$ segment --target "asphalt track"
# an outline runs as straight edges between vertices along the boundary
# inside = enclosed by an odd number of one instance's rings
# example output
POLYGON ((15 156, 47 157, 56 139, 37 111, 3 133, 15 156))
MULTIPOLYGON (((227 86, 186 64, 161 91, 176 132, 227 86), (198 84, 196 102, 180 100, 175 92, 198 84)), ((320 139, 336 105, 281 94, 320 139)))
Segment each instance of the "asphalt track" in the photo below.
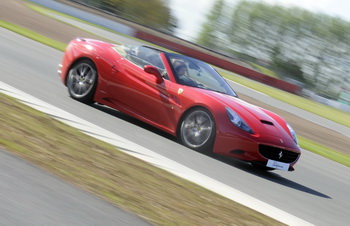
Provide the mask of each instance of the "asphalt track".
POLYGON ((58 179, 25 161, 14 156, 4 151, 0 151, 0 225, 99 225, 121 225, 125 226, 146 225, 151 225, 134 215, 123 211, 104 201, 103 201, 92 195, 84 192, 58 179))
POLYGON ((2 29, 0 35, 0 55, 1 81, 6 83, 55 106, 93 123, 168 158, 230 186, 316 225, 347 225, 350 220, 349 212, 350 206, 350 198, 349 194, 350 186, 350 170, 346 167, 305 151, 296 167, 296 172, 286 172, 276 171, 269 173, 264 173, 257 171, 248 164, 237 161, 229 161, 211 158, 188 149, 176 143, 167 135, 155 129, 129 117, 109 109, 97 106, 93 107, 81 104, 68 97, 66 89, 60 82, 57 76, 57 64, 61 61, 62 53, 51 48, 2 29))

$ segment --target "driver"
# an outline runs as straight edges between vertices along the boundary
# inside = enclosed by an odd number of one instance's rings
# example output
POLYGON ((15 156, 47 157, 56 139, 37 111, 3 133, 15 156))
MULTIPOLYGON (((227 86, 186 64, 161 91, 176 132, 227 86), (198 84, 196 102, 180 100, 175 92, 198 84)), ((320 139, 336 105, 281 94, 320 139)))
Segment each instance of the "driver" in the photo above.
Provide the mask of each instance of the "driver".
POLYGON ((178 80, 179 83, 183 85, 193 86, 194 87, 198 87, 198 83, 196 82, 188 76, 187 72, 187 68, 185 64, 181 62, 177 61, 174 64, 174 68, 176 72, 178 80))

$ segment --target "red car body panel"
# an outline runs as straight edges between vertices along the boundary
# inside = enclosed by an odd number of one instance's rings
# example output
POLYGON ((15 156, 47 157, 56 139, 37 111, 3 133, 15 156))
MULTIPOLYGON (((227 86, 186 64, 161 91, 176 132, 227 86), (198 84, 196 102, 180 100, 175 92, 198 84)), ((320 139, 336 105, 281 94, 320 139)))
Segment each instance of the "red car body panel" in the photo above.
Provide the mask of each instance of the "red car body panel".
POLYGON ((159 83, 154 75, 149 74, 119 54, 112 48, 116 45, 95 40, 85 39, 77 39, 70 42, 65 52, 61 66, 60 75, 62 82, 66 85, 67 76, 71 67, 78 59, 87 58, 93 61, 98 71, 98 84, 94 97, 94 101, 111 107, 154 126, 171 134, 177 136, 179 125, 182 116, 191 108, 201 106, 210 111, 214 118, 216 129, 215 140, 212 151, 218 154, 251 162, 267 162, 267 158, 259 152, 259 147, 263 145, 289 151, 298 155, 295 161, 290 163, 290 171, 300 156, 300 149, 294 140, 284 119, 274 113, 248 103, 236 97, 198 88, 178 84, 172 69, 163 53, 161 55, 165 68, 168 73, 168 78, 159 83), (250 127, 254 133, 249 133, 233 125, 227 115, 226 107, 233 109, 250 127))

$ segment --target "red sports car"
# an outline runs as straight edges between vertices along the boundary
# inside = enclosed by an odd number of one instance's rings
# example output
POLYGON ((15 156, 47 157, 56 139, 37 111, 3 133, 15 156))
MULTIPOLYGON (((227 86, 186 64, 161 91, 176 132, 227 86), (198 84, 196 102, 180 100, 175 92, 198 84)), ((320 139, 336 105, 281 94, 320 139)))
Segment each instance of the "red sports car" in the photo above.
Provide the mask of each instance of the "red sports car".
POLYGON ((62 81, 68 88, 68 92, 72 98, 85 103, 91 103, 96 102, 111 107, 145 122, 180 138, 183 144, 192 149, 202 152, 210 152, 251 162, 256 167, 266 170, 277 169, 293 171, 293 166, 298 160, 301 154, 295 133, 289 124, 281 117, 269 111, 246 102, 238 98, 236 94, 224 79, 218 74, 214 68, 203 62, 189 57, 145 46, 117 45, 90 39, 77 38, 69 43, 67 48, 59 71, 62 81))

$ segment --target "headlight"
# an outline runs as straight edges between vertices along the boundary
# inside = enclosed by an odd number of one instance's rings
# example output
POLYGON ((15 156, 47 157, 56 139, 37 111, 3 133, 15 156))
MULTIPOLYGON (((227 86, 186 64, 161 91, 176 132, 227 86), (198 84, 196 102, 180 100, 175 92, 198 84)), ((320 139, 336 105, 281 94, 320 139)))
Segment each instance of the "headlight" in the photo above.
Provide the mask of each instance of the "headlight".
POLYGON ((287 126, 292 136, 295 143, 298 144, 298 142, 296 134, 292 127, 287 123, 287 126))
POLYGON ((246 124, 244 120, 239 117, 239 115, 230 108, 226 107, 226 110, 228 117, 233 124, 237 127, 249 133, 253 134, 253 132, 251 128, 246 124))

